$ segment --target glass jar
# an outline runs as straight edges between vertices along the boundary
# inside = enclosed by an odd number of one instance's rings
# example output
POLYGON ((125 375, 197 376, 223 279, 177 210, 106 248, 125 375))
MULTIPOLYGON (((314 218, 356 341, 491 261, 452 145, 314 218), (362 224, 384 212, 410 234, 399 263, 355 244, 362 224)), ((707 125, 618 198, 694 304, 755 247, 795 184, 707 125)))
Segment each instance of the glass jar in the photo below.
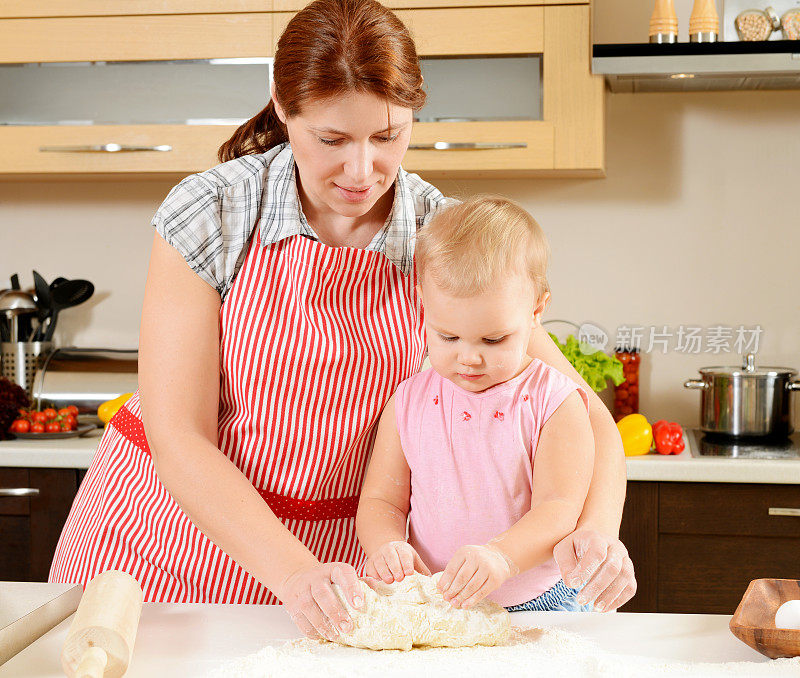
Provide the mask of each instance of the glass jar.
POLYGON ((788 40, 796 40, 800 39, 800 8, 793 8, 783 14, 781 20, 781 24, 783 35, 783 39, 788 40))
POLYGON ((615 357, 622 363, 625 380, 618 386, 614 386, 614 420, 618 421, 625 416, 639 412, 639 371, 641 356, 638 348, 618 347, 615 351, 615 357))
POLYGON ((774 28, 773 21, 766 11, 758 9, 750 9, 743 11, 737 15, 734 22, 737 33, 741 41, 761 41, 768 40, 774 28))

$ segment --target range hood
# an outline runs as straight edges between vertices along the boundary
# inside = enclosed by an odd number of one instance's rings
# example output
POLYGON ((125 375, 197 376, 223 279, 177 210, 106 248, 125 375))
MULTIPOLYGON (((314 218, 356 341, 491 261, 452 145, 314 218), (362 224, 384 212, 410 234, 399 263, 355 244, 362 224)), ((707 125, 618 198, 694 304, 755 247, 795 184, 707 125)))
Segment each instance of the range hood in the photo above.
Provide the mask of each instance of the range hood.
POLYGON ((592 73, 605 75, 609 88, 614 92, 700 91, 715 90, 800 89, 800 41, 776 41, 655 44, 597 44, 593 46, 592 73))

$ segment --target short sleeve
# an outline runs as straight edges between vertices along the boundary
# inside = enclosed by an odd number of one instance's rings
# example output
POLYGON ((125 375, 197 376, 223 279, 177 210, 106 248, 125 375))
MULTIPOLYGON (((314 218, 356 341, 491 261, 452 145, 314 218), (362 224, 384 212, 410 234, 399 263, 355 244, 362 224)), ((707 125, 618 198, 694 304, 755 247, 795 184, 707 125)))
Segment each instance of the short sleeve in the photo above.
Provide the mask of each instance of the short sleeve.
POLYGON ((539 428, 543 427, 548 420, 569 395, 577 390, 588 412, 589 408, 588 397, 584 389, 558 370, 543 363, 541 378, 536 380, 536 387, 532 395, 535 399, 538 415, 539 428))
POLYGON ((217 187, 199 175, 191 175, 172 188, 152 219, 152 225, 165 241, 179 252, 193 271, 221 294, 225 287, 225 266, 220 267, 220 260, 224 255, 224 237, 220 215, 220 198, 217 187))

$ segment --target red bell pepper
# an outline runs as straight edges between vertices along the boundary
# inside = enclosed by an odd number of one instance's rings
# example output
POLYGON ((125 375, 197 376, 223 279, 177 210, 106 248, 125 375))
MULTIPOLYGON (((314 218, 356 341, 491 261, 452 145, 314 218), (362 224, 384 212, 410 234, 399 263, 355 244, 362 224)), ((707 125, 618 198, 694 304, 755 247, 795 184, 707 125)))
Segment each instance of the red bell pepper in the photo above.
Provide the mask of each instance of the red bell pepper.
POLYGON ((668 455, 679 454, 685 449, 685 444, 683 440, 683 432, 681 426, 674 422, 668 422, 665 420, 660 420, 653 424, 653 434, 656 450, 660 454, 668 455))

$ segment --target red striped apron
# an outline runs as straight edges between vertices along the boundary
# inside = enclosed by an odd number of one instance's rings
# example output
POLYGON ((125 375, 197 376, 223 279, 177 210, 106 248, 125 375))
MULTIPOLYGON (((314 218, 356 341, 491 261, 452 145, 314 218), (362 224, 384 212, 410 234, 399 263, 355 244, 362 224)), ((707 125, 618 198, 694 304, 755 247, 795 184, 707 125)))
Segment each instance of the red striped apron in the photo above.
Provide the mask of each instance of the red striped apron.
MULTIPOLYGON (((364 558, 355 536, 355 511, 376 424, 382 408, 399 383, 420 369, 425 343, 421 308, 416 295, 414 275, 405 275, 381 253, 353 248, 332 248, 299 235, 262 248, 256 237, 221 309, 219 448, 250 480, 286 527, 322 561, 346 561, 360 568, 364 558)), ((49 581, 87 583, 97 572, 119 568, 133 575, 143 587, 146 602, 277 603, 273 595, 195 527, 157 478, 144 434, 138 391, 106 427, 93 462, 78 492, 57 547, 49 581)))

